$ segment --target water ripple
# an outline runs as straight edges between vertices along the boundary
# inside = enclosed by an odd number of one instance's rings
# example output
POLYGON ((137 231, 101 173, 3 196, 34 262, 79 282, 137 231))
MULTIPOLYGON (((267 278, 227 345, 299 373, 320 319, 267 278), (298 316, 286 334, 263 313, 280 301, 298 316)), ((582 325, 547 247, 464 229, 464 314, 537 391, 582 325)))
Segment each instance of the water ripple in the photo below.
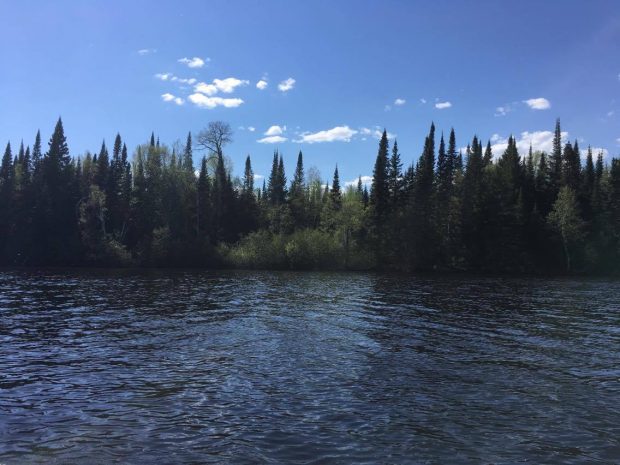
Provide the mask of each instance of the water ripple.
POLYGON ((620 458, 620 282, 596 280, 501 279, 330 273, 68 271, 0 272, 0 464, 180 463, 616 463, 620 458))

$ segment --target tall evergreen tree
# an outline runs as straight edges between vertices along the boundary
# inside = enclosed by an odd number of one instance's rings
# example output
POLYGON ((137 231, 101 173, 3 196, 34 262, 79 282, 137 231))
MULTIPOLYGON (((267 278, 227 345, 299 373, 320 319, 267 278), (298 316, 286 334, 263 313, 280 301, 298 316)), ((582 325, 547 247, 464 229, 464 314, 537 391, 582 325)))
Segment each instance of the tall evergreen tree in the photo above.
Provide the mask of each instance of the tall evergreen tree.
POLYGON ((182 165, 185 170, 193 174, 194 174, 193 160, 192 143, 192 139, 191 132, 189 132, 187 138, 182 160, 182 165))
POLYGON ((386 130, 384 129, 382 136, 380 140, 378 152, 373 171, 373 177, 370 194, 370 204, 373 210, 375 224, 381 223, 382 219, 388 212, 389 199, 388 166, 388 159, 389 143, 386 130))
POLYGON ((296 226, 302 228, 306 226, 307 222, 307 189, 305 183, 305 177, 303 163, 303 155, 300 150, 298 157, 295 171, 289 192, 289 197, 291 213, 294 222, 296 226))
POLYGON ((581 168, 580 153, 577 140, 572 147, 568 141, 564 147, 563 158, 564 162, 563 169, 563 184, 571 188, 573 192, 577 192, 581 184, 581 168))
POLYGON ((388 184, 390 199, 390 204, 392 209, 396 208, 401 202, 403 194, 402 164, 397 142, 395 139, 392 149, 392 153, 389 161, 388 174, 388 184))
POLYGON ((549 164, 550 183, 552 192, 553 201, 554 201, 562 183, 563 169, 562 144, 561 137, 562 137, 559 117, 556 121, 553 143, 553 147, 549 164))
POLYGON ((334 172, 333 179, 330 194, 331 200, 336 210, 340 210, 342 206, 342 198, 339 177, 338 168, 337 165, 334 172))

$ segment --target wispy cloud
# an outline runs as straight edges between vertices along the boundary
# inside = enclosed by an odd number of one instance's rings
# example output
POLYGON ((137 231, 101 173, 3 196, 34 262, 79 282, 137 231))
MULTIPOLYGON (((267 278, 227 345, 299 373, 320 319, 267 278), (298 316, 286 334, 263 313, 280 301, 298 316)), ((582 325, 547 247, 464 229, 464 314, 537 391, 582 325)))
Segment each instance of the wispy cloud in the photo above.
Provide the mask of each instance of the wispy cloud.
POLYGON ((256 88, 260 89, 258 90, 263 90, 267 88, 268 87, 268 83, 266 80, 262 79, 256 83, 256 88))
POLYGON ((188 97, 188 100, 198 107, 203 108, 212 109, 217 107, 222 106, 226 108, 234 108, 238 107, 244 103, 243 99, 237 98, 210 97, 199 92, 192 94, 188 97))
POLYGON ((620 138, 618 138, 617 137, 616 142, 620 147, 620 138))
POLYGON ((256 128, 252 126, 248 126, 247 129, 248 131, 253 132, 257 129, 256 128))
MULTIPOLYGON (((371 184, 373 179, 372 176, 361 176, 361 180, 362 184, 369 187, 371 184)), ((357 186, 360 178, 359 177, 355 179, 350 181, 345 182, 345 186, 357 186)))
POLYGON ((331 129, 319 131, 314 133, 305 132, 300 134, 299 140, 294 141, 300 143, 316 143, 340 141, 349 143, 353 136, 359 132, 351 128, 345 125, 346 126, 338 126, 331 129))
POLYGON ((428 101, 424 98, 421 98, 420 101, 421 104, 426 104, 427 102, 428 101))
POLYGON ((296 80, 291 77, 289 77, 289 78, 285 80, 280 82, 278 85, 278 89, 282 92, 287 92, 292 89, 293 89, 296 82, 296 80))
POLYGON ((453 107, 452 106, 451 102, 447 101, 443 102, 439 102, 435 103, 435 108, 440 110, 445 109, 453 107))
POLYGON ((137 51, 138 54, 142 56, 155 53, 157 52, 157 50, 153 48, 145 48, 137 51))
POLYGON ((545 110, 550 108, 551 106, 550 102, 545 98, 541 97, 537 98, 533 98, 522 101, 527 104, 531 109, 536 110, 545 110))
POLYGON ((396 98, 393 104, 397 106, 401 106, 405 104, 406 102, 406 100, 401 98, 396 98))
POLYGON ((257 142, 262 143, 277 143, 286 142, 288 139, 285 137, 279 135, 275 135, 273 136, 267 136, 261 139, 257 140, 257 142))
POLYGON ((178 62, 186 65, 191 68, 202 68, 206 63, 210 61, 210 58, 205 58, 205 59, 198 57, 196 57, 190 58, 185 57, 180 59, 179 58, 178 62))
POLYGON ((513 103, 508 103, 501 106, 496 107, 495 111, 494 116, 498 117, 505 116, 513 111, 514 111, 516 106, 520 105, 520 102, 511 102, 513 103))
MULTIPOLYGON (((366 140, 365 136, 369 136, 379 140, 381 139, 383 133, 383 129, 379 126, 375 126, 373 129, 365 127, 359 128, 359 134, 363 136, 361 140, 366 140)), ((392 140, 396 138, 396 134, 390 133, 388 131, 387 135, 388 139, 392 140)))
POLYGON ((177 97, 172 94, 168 93, 165 93, 161 95, 162 100, 166 102, 173 102, 178 105, 183 105, 184 103, 184 99, 180 97, 177 97))
POLYGON ((196 83, 198 81, 194 78, 180 78, 170 73, 157 73, 154 77, 163 81, 177 82, 183 84, 187 84, 192 85, 196 83))

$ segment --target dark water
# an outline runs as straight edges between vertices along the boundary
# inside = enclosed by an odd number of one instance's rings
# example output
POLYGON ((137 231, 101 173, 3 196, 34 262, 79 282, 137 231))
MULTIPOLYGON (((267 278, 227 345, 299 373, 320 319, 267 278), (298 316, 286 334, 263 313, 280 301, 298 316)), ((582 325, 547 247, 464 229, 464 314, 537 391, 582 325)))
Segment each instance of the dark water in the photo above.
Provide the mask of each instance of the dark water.
POLYGON ((0 272, 0 464, 193 463, 620 463, 620 282, 526 279, 430 278, 355 274, 167 272, 146 274, 123 272, 0 272))

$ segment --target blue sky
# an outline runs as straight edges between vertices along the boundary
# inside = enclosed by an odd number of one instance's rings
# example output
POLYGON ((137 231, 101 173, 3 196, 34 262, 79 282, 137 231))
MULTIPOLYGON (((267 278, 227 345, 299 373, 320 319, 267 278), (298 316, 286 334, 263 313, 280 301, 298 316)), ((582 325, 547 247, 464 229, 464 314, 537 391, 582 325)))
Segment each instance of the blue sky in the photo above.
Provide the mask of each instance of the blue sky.
POLYGON ((548 149, 555 118, 559 116, 568 137, 605 150, 608 157, 620 155, 620 2, 616 1, 408 1, 130 1, 15 1, 0 1, 0 61, 0 143, 32 143, 38 127, 46 141, 59 114, 63 119, 72 155, 98 150, 103 137, 109 144, 119 131, 130 149, 147 140, 152 130, 167 144, 186 137, 188 130, 196 133, 211 120, 227 120, 235 130, 234 143, 226 149, 238 174, 250 153, 256 174, 268 175, 274 148, 284 153, 289 178, 300 148, 304 153, 306 167, 315 165, 327 179, 337 163, 344 181, 371 174, 377 147, 375 131, 384 127, 397 138, 405 164, 418 159, 431 120, 441 132, 455 127, 458 146, 465 146, 474 134, 492 140, 498 152, 509 133, 518 136, 522 150, 532 142, 535 148, 548 149))

